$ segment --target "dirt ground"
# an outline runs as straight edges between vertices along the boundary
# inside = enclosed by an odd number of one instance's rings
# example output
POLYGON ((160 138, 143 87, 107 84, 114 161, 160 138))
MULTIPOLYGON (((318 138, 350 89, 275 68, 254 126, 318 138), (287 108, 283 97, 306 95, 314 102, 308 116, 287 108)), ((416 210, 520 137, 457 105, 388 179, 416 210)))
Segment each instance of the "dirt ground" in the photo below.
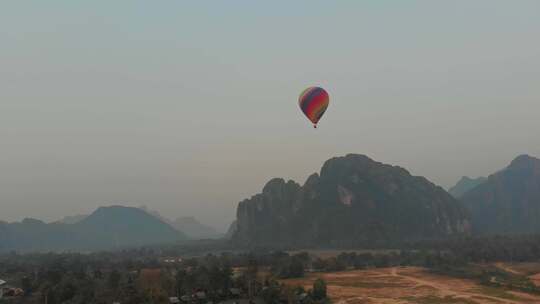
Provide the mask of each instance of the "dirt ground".
POLYGON ((540 286, 540 273, 537 274, 529 276, 529 278, 536 286, 540 286))
POLYGON ((495 266, 512 273, 524 275, 532 275, 540 273, 540 263, 536 262, 521 262, 519 263, 495 263, 495 266))
POLYGON ((300 285, 311 289, 314 280, 321 276, 327 283, 328 293, 334 303, 343 304, 381 303, 390 304, 406 303, 439 304, 461 303, 468 304, 501 303, 540 303, 540 296, 494 288, 482 286, 475 282, 470 280, 453 278, 429 273, 425 269, 416 267, 394 267, 378 269, 349 271, 330 273, 312 273, 305 278, 284 280, 285 284, 300 285))
POLYGON ((526 275, 536 286, 540 286, 540 263, 497 263, 494 265, 508 272, 521 275, 526 275))

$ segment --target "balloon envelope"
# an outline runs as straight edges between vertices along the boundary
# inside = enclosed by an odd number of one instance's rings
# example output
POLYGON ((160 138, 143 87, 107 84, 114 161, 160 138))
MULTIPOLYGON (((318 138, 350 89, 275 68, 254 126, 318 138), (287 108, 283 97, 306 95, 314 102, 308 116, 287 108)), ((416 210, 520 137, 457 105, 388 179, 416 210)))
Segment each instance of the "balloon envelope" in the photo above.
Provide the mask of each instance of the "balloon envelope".
POLYGON ((318 122, 325 112, 329 104, 329 96, 327 92, 323 89, 319 87, 309 87, 302 92, 299 97, 299 105, 302 111, 309 120, 316 126, 318 122))

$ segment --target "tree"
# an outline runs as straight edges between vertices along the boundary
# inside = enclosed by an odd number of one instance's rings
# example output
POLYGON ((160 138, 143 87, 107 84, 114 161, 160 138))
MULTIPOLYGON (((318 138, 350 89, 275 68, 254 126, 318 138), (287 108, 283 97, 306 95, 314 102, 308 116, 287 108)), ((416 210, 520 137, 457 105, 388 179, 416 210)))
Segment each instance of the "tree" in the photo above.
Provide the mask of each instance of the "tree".
POLYGON ((77 288, 74 284, 74 283, 70 281, 66 281, 59 285, 60 289, 59 292, 60 298, 60 302, 65 302, 72 299, 77 293, 77 288))
POLYGON ((326 298, 327 296, 327 288, 326 283, 323 279, 319 278, 314 282, 313 287, 313 296, 315 300, 321 300, 326 298))
POLYGON ((179 269, 176 274, 176 287, 178 296, 182 296, 183 294, 187 292, 186 286, 185 286, 184 282, 187 274, 185 270, 183 269, 179 269))
POLYGON ((302 262, 299 258, 293 257, 289 266, 288 273, 288 277, 294 278, 303 277, 304 275, 304 265, 302 262))
POLYGON ((143 298, 142 297, 139 293, 135 283, 132 277, 130 276, 129 276, 125 284, 121 290, 121 303, 129 303, 127 304, 135 303, 139 303, 143 302, 143 298))
POLYGON ((21 282, 21 286, 24 292, 24 295, 27 296, 31 295, 32 291, 32 287, 31 280, 26 276, 22 278, 21 282))
POLYGON ((121 278, 121 274, 116 270, 114 270, 110 273, 108 281, 109 288, 115 290, 118 288, 121 278))
POLYGON ((252 256, 250 256, 248 263, 247 269, 245 274, 247 279, 249 299, 252 300, 253 298, 253 294, 254 284, 257 278, 258 270, 258 264, 256 259, 252 256))
POLYGON ((313 261, 312 265, 315 270, 323 270, 327 268, 327 264, 326 261, 320 258, 318 258, 314 261, 313 261))
POLYGON ((219 265, 212 265, 209 270, 209 284, 210 290, 213 294, 214 293, 222 287, 222 276, 221 269, 217 266, 219 265))
POLYGON ((54 289, 47 283, 47 286, 44 287, 42 291, 43 303, 48 304, 54 304, 58 303, 57 296, 57 295, 54 289))
POLYGON ((93 274, 94 278, 99 280, 100 279, 103 277, 103 274, 101 270, 97 269, 93 271, 93 274))
POLYGON ((232 280, 233 270, 229 262, 227 261, 225 261, 221 270, 222 283, 222 287, 224 290, 228 290, 232 285, 232 280))
POLYGON ((172 276, 170 272, 164 270, 161 274, 160 280, 161 286, 166 293, 172 295, 176 294, 176 281, 175 277, 172 276))
POLYGON ((270 304, 275 304, 280 303, 280 296, 281 288, 278 282, 274 280, 270 280, 272 281, 269 281, 267 286, 263 289, 262 294, 263 300, 264 298, 265 303, 270 304))

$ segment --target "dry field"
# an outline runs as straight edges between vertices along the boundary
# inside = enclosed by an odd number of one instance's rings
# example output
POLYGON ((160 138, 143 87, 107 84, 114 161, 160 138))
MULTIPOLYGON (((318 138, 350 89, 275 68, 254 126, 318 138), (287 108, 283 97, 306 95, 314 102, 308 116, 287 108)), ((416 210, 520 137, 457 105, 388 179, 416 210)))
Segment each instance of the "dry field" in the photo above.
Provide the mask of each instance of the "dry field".
POLYGON ((292 285, 301 285, 311 289, 314 280, 319 277, 323 278, 327 283, 329 295, 333 302, 341 304, 382 303, 389 304, 406 303, 439 304, 461 303, 468 304, 501 303, 540 303, 540 296, 494 288, 482 286, 475 282, 470 280, 453 278, 429 273, 425 269, 416 267, 393 267, 387 268, 327 273, 313 273, 302 279, 289 279, 282 282, 292 285))
POLYGON ((508 272, 516 274, 528 276, 528 277, 536 286, 540 286, 540 263, 529 262, 531 263, 496 263, 495 265, 500 268, 508 272))
POLYGON ((540 273, 536 273, 538 274, 530 275, 529 278, 535 285, 540 287, 540 273))

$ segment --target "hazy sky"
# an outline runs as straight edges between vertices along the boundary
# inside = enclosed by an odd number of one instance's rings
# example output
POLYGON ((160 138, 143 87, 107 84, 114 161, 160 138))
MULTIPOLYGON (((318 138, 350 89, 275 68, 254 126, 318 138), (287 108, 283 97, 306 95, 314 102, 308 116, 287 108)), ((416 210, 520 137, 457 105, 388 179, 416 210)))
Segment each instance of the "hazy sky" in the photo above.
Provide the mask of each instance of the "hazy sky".
POLYGON ((507 165, 518 154, 540 155, 540 1, 429 1, 252 1, 27 1, 13 0, 0 3, 0 219, 12 221, 31 216, 50 221, 63 216, 89 212, 101 205, 121 204, 137 206, 144 204, 170 217, 192 215, 223 230, 233 219, 237 202, 258 192, 269 178, 282 177, 302 182, 328 158, 353 152, 365 154, 378 161, 400 165, 447 188, 463 175, 486 175, 507 165), (313 129, 297 107, 297 95, 308 85, 321 85, 330 92, 331 104, 317 131, 313 129))

